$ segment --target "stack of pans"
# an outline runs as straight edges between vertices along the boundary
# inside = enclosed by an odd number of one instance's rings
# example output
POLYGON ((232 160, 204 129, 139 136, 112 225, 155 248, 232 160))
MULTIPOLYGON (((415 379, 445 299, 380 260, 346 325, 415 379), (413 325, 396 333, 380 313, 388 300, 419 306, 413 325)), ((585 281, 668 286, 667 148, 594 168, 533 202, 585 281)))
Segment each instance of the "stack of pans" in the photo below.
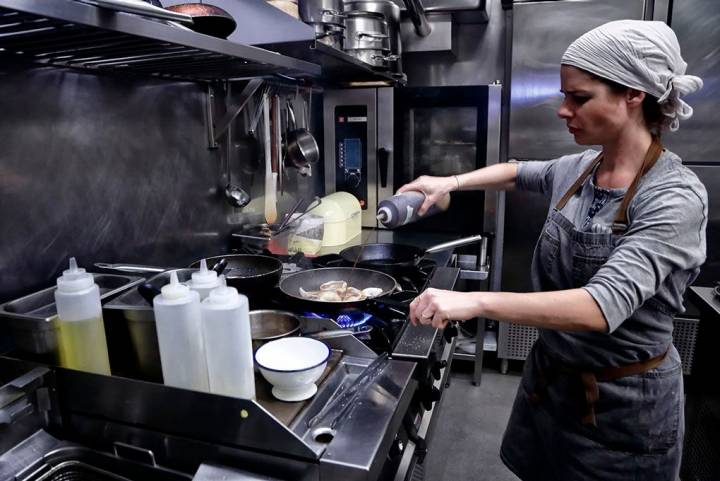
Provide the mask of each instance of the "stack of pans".
POLYGON ((343 9, 343 4, 342 0, 299 0, 298 5, 300 18, 306 23, 313 26, 315 30, 316 39, 332 47, 342 50, 345 36, 345 29, 343 9))
POLYGON ((391 0, 344 0, 344 11, 349 12, 353 11, 374 12, 379 13, 383 15, 387 23, 387 33, 389 37, 389 44, 390 54, 387 63, 387 67, 394 73, 402 77, 402 68, 400 59, 402 52, 402 46, 400 30, 400 7, 391 0))
POLYGON ((346 32, 345 52, 376 68, 385 70, 389 68, 388 62, 398 58, 391 54, 391 44, 388 29, 388 23, 383 13, 359 10, 346 12, 345 17, 346 32))

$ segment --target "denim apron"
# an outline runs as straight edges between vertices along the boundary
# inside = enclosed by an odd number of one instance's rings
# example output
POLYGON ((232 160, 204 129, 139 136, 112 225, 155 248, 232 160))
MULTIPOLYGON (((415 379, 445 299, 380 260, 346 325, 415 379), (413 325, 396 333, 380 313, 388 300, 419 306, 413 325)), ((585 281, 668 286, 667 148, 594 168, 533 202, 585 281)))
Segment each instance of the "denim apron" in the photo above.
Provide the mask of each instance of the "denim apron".
MULTIPOLYGON (((601 336, 604 343, 612 342, 612 333, 558 333, 541 329, 539 338, 528 357, 501 448, 502 461, 524 481, 674 481, 678 479, 684 429, 682 376, 679 356, 669 339, 665 345, 649 346, 638 343, 635 362, 627 363, 627 352, 619 353, 617 358, 602 359, 602 365, 579 352, 553 352, 543 340, 556 336, 578 336, 586 341, 601 336)), ((613 234, 581 232, 561 212, 566 203, 579 189, 602 160, 602 153, 592 162, 558 203, 546 221, 536 252, 539 257, 539 280, 542 290, 559 290, 583 287, 607 260, 627 226, 627 209, 641 178, 654 164, 662 151, 660 141, 654 139, 640 170, 626 193, 612 227, 613 234)), ((646 315, 672 323, 672 312, 651 298, 625 322, 641 321, 646 315)))

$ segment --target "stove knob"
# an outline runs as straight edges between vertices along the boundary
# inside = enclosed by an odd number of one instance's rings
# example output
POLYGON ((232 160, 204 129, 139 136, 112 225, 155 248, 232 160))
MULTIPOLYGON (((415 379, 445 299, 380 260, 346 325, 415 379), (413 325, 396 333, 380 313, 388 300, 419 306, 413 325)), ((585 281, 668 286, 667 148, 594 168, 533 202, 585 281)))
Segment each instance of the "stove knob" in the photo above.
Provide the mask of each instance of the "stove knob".
POLYGON ((443 334, 444 338, 448 343, 452 341, 452 338, 456 337, 458 334, 458 330, 457 326, 453 323, 449 324, 448 324, 444 330, 443 334))
POLYGON ((442 375, 441 370, 447 367, 447 361, 445 360, 441 360, 443 361, 435 362, 432 366, 431 371, 432 375, 435 380, 440 380, 442 375))

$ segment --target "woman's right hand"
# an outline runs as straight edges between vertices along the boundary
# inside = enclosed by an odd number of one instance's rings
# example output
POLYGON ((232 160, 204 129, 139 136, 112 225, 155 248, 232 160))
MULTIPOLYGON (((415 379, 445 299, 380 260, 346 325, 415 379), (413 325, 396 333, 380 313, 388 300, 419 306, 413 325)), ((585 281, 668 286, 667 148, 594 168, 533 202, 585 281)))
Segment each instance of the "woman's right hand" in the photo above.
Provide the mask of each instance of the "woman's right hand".
POLYGON ((413 181, 400 187, 397 191, 398 194, 409 191, 417 191, 421 192, 425 195, 425 199, 418 211, 418 215, 424 215, 430 207, 437 203, 444 196, 453 190, 457 188, 457 182, 454 176, 443 177, 429 176, 421 176, 413 181))

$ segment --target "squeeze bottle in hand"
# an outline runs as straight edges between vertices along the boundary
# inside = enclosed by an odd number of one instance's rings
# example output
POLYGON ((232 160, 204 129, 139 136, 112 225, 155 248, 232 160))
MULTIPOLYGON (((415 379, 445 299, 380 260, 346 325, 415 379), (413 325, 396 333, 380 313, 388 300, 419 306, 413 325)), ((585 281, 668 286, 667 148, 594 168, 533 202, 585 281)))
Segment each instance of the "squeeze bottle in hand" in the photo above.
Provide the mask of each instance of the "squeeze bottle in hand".
POLYGON ((449 206, 450 198, 448 193, 437 203, 432 206, 424 215, 420 216, 418 211, 425 199, 425 194, 418 191, 408 191, 383 200, 378 204, 377 219, 386 227, 390 229, 402 226, 447 210, 449 206))

